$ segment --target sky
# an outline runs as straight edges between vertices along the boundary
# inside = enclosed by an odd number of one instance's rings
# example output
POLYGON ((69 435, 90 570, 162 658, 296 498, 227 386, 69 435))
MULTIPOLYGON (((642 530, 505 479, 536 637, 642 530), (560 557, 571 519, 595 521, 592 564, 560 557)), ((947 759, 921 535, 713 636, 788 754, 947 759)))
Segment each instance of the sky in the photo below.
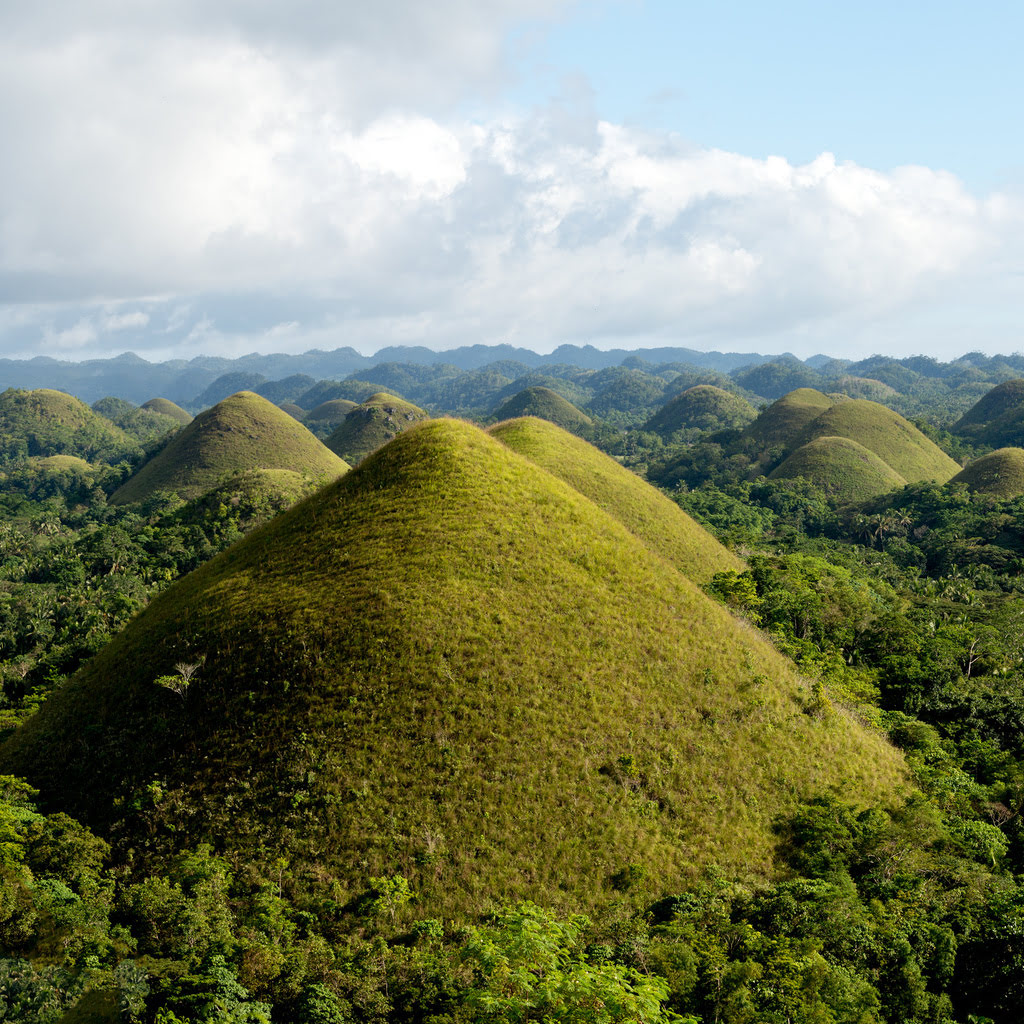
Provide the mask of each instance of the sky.
POLYGON ((544 353, 565 342, 607 348, 679 345, 703 350, 820 353, 855 359, 878 353, 954 358, 968 351, 1015 352, 1024 349, 1024 139, 1020 127, 1024 6, 1014 3, 673 2, 652 0, 376 0, 373 5, 306 0, 44 0, 0 6, 0 355, 84 359, 133 351, 150 360, 352 347, 369 355, 387 345, 515 344, 544 353))

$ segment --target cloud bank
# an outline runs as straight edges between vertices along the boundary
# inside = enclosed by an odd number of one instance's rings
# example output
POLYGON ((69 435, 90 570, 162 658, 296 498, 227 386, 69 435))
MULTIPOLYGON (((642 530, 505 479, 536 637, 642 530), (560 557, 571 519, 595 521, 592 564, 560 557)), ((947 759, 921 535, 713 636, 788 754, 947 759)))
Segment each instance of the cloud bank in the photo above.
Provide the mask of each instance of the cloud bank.
MULTIPOLYGON (((585 83, 572 83, 544 109, 514 112, 501 107, 511 29, 557 10, 549 3, 458 0, 295 6, 223 0, 219 3, 89 4, 88 18, 73 4, 0 14, 0 127, 7 142, 0 170, 0 354, 98 355, 131 349, 154 357, 353 346, 367 352, 393 342, 435 346, 507 341, 545 351, 565 341, 611 345, 663 343, 837 351, 843 343, 934 352, 937 309, 1000 335, 991 347, 1006 347, 1017 311, 1024 201, 1014 194, 972 195, 954 176, 919 166, 883 173, 822 155, 805 166, 729 153, 603 121, 591 109, 585 83)), ((987 345, 983 332, 959 344, 958 351, 987 345)))

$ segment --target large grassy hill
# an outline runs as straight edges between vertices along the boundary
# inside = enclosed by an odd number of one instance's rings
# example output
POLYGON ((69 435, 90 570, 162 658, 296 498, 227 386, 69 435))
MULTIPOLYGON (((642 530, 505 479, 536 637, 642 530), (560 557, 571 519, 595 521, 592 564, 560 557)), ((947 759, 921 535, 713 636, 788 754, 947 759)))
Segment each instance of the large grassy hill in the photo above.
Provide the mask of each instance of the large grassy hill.
POLYGON ((117 426, 92 410, 78 399, 63 392, 47 389, 29 390, 9 389, 0 394, 0 465, 7 465, 30 457, 56 455, 73 455, 88 461, 116 462, 141 453, 138 443, 117 426))
POLYGON ((332 479, 346 471, 347 465, 290 416, 267 400, 251 392, 239 392, 200 414, 110 496, 113 503, 141 501, 159 491, 174 492, 184 497, 195 497, 217 486, 228 475, 254 469, 288 469, 318 479, 332 479))
POLYGON ((803 443, 822 437, 847 437, 868 449, 908 482, 936 481, 944 483, 960 470, 959 465, 908 421, 897 413, 877 403, 860 398, 841 402, 824 411, 806 427, 802 439, 803 443))
POLYGON ((971 462, 952 479, 950 483, 965 483, 972 490, 1003 498, 1017 497, 1024 494, 1024 449, 1008 446, 989 453, 971 462))
POLYGON ((619 521, 650 548, 691 579, 703 583, 718 571, 743 571, 743 563, 664 494, 585 441, 546 421, 535 418, 522 418, 494 425, 489 432, 511 448, 569 484, 619 521))
POLYGON ((564 429, 577 434, 593 426, 593 420, 569 401, 550 388, 539 386, 531 386, 510 397, 495 410, 493 415, 499 420, 530 416, 549 421, 564 429))
POLYGON ((884 803, 903 785, 903 760, 880 737, 822 701, 756 631, 737 621, 612 517, 567 484, 468 423, 430 421, 402 434, 350 474, 284 513, 163 593, 0 749, 0 770, 26 776, 49 801, 103 829, 136 864, 158 864, 184 843, 206 839, 234 860, 284 864, 309 903, 341 916, 374 878, 401 872, 417 894, 415 917, 477 914, 489 899, 527 896, 556 906, 594 906, 613 896, 613 880, 636 870, 665 892, 714 863, 722 873, 753 879, 771 870, 775 819, 819 792, 867 804, 884 803), (181 695, 158 681, 191 673, 181 695))
POLYGON ((179 425, 187 425, 193 417, 177 404, 165 398, 157 397, 144 402, 141 407, 142 408, 176 420, 179 425))
POLYGON ((643 429, 667 438, 679 430, 715 431, 724 429, 745 427, 757 417, 756 411, 745 399, 712 385, 697 385, 686 390, 672 399, 646 423, 643 429))
POLYGON ((429 418, 429 414, 411 403, 387 393, 377 393, 372 396, 350 411, 325 441, 326 446, 352 464, 356 464, 414 424, 429 418))
POLYGON ((986 394, 962 416, 953 428, 954 432, 975 442, 997 446, 1012 446, 1024 444, 1024 379, 1016 378, 1001 383, 986 394))
POLYGON ((756 419, 745 430, 745 436, 764 448, 779 447, 786 449, 794 447, 809 424, 818 416, 833 405, 834 401, 826 395, 812 388, 798 388, 781 397, 760 413, 756 419))
POLYGON ((784 479, 802 477, 820 486, 837 502, 861 501, 902 487, 908 482, 875 454, 857 442, 845 437, 820 437, 797 449, 768 475, 772 479, 784 479))

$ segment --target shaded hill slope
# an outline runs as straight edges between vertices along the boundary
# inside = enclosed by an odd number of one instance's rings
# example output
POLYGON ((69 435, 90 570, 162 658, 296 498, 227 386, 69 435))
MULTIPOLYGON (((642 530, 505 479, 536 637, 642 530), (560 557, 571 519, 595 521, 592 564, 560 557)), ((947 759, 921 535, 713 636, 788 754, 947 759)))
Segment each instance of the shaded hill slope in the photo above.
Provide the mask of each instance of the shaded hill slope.
POLYGON ((709 431, 745 427, 757 417, 756 410, 745 399, 712 385, 697 385, 682 392, 665 405, 642 428, 667 438, 679 430, 694 429, 709 431))
POLYGON ((799 388, 781 397, 766 409, 746 428, 744 435, 763 448, 775 447, 792 448, 797 444, 809 424, 823 412, 835 404, 833 400, 823 393, 812 388, 799 388))
POLYGON ((797 449, 768 475, 773 479, 805 478, 820 486, 837 502, 850 502, 868 499, 904 486, 908 482, 873 452, 857 442, 845 437, 820 437, 797 449))
POLYGON ((839 402, 822 413, 807 426, 802 439, 803 443, 822 437, 845 437, 855 441, 872 452, 909 483, 932 480, 944 483, 960 470, 959 465, 908 421, 897 413, 877 403, 861 399, 839 402))
POLYGON ((386 393, 376 393, 347 414, 341 424, 329 435, 324 443, 331 450, 353 465, 359 462, 414 424, 429 418, 429 414, 414 404, 386 393))
POLYGON ((192 415, 175 403, 165 398, 157 397, 143 403, 141 408, 174 419, 181 425, 185 425, 192 421, 192 415))
POLYGON ((587 905, 605 898, 612 875, 639 863, 660 892, 714 862, 726 873, 755 878, 770 869, 774 819, 817 792, 882 803, 903 783, 902 759, 876 735, 816 702, 788 662, 580 493, 468 423, 434 420, 405 433, 354 471, 277 518, 163 593, 0 749, 0 771, 26 775, 52 803, 84 817, 150 862, 198 837, 267 865, 285 856, 296 884, 339 909, 365 891, 370 877, 402 873, 417 894, 416 917, 479 912, 486 899, 526 896, 556 905, 587 905), (181 664, 200 666, 183 698, 156 683, 181 664))
POLYGON ((971 490, 993 495, 1000 498, 1011 498, 1024 494, 1024 449, 1016 447, 1005 447, 987 454, 973 461, 952 478, 951 483, 965 483, 971 490))
POLYGON ((718 571, 743 571, 743 563, 664 494, 585 441, 549 422, 535 418, 521 418, 491 426, 489 433, 517 452, 566 482, 620 522, 651 549, 692 580, 703 583, 718 571))
POLYGON ((969 409, 953 427, 953 431, 972 441, 999 447, 1024 445, 1024 378, 1016 378, 1004 382, 991 390, 969 409))
POLYGON ((532 386, 522 390, 505 401, 494 411, 493 416, 500 420, 529 416, 549 421, 566 430, 576 433, 593 426, 593 420, 569 401, 550 388, 539 386, 532 386))
POLYGON ((347 465, 290 416, 267 400, 250 392, 238 392, 199 415, 116 491, 109 499, 115 503, 141 501, 160 491, 172 491, 186 498, 195 497, 216 486, 229 474, 254 469, 288 469, 319 479, 332 479, 347 470, 347 465))

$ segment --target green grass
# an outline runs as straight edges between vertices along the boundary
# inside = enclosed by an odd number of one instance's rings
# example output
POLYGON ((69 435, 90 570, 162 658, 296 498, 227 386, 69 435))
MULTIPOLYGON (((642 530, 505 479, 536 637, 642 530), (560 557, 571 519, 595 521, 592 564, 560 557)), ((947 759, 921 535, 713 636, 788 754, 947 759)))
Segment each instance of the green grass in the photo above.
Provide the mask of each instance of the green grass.
POLYGON ((956 433, 978 434, 995 421, 1008 416, 1019 418, 1024 411, 1024 379, 1018 378, 1005 381, 993 388, 965 413, 953 428, 956 433))
POLYGON ((63 473, 61 472, 73 471, 81 473, 91 473, 95 468, 92 464, 76 456, 66 455, 52 455, 54 456, 38 457, 30 460, 31 465, 43 471, 63 473))
POLYGON ((408 430, 341 480, 313 494, 159 596, 0 750, 0 771, 26 776, 50 802, 103 829, 139 867, 156 865, 187 842, 208 839, 235 861, 271 866, 284 857, 303 899, 342 908, 376 876, 402 873, 417 894, 415 917, 476 914, 489 900, 526 896, 561 908, 618 900, 608 880, 631 864, 643 865, 655 891, 672 891, 709 865, 750 881, 770 873, 775 841, 771 822, 814 794, 832 792, 865 804, 884 803, 905 786, 903 759, 877 735, 818 700, 785 658, 582 494, 470 424, 438 419, 408 430), (203 659, 184 700, 153 681, 203 659))
POLYGON ((342 422, 347 414, 357 408, 357 403, 344 399, 336 399, 323 402, 307 412, 305 416, 305 421, 320 421, 337 425, 342 422))
POLYGON ((277 406, 293 418, 299 421, 303 420, 305 416, 305 410, 292 402, 282 402, 277 406))
POLYGON ((759 414, 756 420, 747 427, 744 435, 766 448, 773 447, 791 448, 796 446, 806 427, 818 416, 834 404, 834 400, 813 388, 799 388, 783 396, 759 414))
POLYGON ((882 402, 898 397, 899 393, 896 389, 876 379, 847 375, 839 378, 833 386, 835 391, 850 397, 866 399, 878 402, 882 402))
POLYGON ((703 584, 719 571, 743 571, 744 564, 664 494, 588 443, 551 423, 535 418, 521 418, 492 426, 488 432, 512 449, 566 482, 620 522, 651 549, 691 579, 703 584))
POLYGON ((755 409, 745 399, 712 385, 697 385, 686 390, 672 399, 645 424, 644 430, 657 433, 666 438, 679 430, 690 429, 709 431, 745 427, 757 417, 755 409))
POLYGON ((189 413, 173 402, 167 399, 158 397, 144 402, 141 408, 175 419, 180 425, 185 425, 192 421, 192 417, 189 413))
POLYGON ((908 421, 897 413, 877 403, 861 399, 854 399, 838 403, 822 413, 804 429, 803 443, 822 437, 843 437, 851 439, 871 451, 900 476, 910 483, 929 481, 946 482, 959 471, 960 466, 908 421))
POLYGON ((287 469, 320 480, 333 479, 348 469, 347 465, 290 416, 265 399, 251 392, 239 392, 200 414, 112 495, 111 502, 118 503, 142 501, 158 492, 174 492, 186 498, 195 497, 213 488, 231 474, 254 469, 287 469))
POLYGON ((494 418, 499 421, 527 416, 536 417, 551 422, 564 429, 574 433, 578 433, 593 426, 593 420, 565 398, 549 388, 541 386, 534 386, 525 389, 512 396, 498 407, 493 414, 494 418))
POLYGON ((863 500, 903 487, 908 482, 875 454, 857 442, 845 437, 820 437, 800 447, 769 474, 772 479, 803 477, 823 488, 833 500, 841 503, 863 500))
POLYGON ((155 410, 138 407, 123 399, 108 396, 93 403, 92 410, 121 429, 138 443, 145 444, 159 439, 179 429, 181 425, 176 417, 166 415, 155 410))
POLYGON ((950 483, 965 483, 971 490, 993 495, 1000 498, 1013 498, 1024 494, 1024 449, 1016 447, 1006 447, 989 453, 971 462, 952 479, 950 483))
POLYGON ((341 424, 324 441, 327 447, 353 465, 357 464, 379 448, 414 424, 429 418, 429 414, 411 403, 387 393, 378 392, 348 413, 341 424))

